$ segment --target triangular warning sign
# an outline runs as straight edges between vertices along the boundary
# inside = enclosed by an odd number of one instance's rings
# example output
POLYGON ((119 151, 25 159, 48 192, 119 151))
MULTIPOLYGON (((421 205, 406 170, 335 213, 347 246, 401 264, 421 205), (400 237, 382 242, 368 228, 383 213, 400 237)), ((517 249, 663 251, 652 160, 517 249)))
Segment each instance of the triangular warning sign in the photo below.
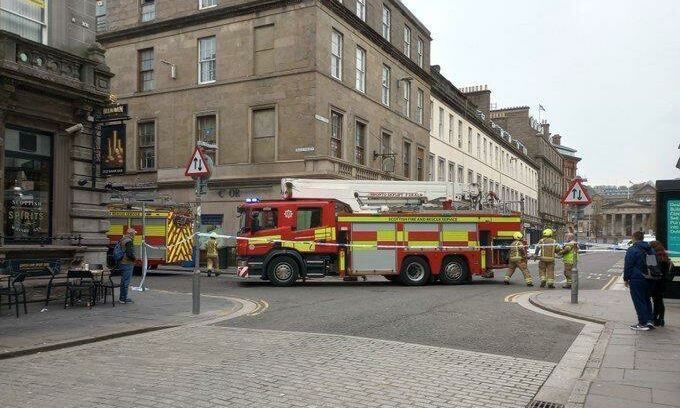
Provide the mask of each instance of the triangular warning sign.
POLYGON ((585 188, 582 184, 580 179, 574 179, 570 184, 562 200, 562 204, 577 205, 589 205, 592 201, 585 188))
POLYGON ((202 151, 199 147, 196 147, 186 167, 185 176, 190 177, 206 177, 211 174, 211 170, 209 167, 208 162, 202 151))

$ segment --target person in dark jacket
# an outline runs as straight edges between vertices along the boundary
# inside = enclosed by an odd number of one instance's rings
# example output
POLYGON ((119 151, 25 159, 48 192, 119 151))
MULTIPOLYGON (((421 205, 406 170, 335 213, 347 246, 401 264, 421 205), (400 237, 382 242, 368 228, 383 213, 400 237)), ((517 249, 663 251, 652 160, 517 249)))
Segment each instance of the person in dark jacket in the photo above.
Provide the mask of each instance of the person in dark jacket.
POLYGON ((634 242, 626 253, 624 267, 623 278, 626 286, 630 288, 630 293, 638 318, 638 324, 629 326, 634 330, 641 331, 647 331, 654 328, 653 323, 651 297, 651 286, 650 281, 645 278, 646 268, 646 255, 654 255, 654 251, 648 243, 644 241, 644 234, 638 231, 634 233, 632 238, 634 242))
POLYGON ((661 327, 665 326, 665 306, 663 300, 664 293, 666 289, 666 285, 667 281, 672 280, 671 269, 671 262, 665 249, 661 243, 657 241, 650 242, 650 244, 656 254, 657 259, 657 263, 663 274, 663 278, 661 279, 652 281, 652 287, 651 291, 653 306, 653 322, 655 326, 661 327))
POLYGON ((119 303, 135 303, 128 297, 128 290, 133 273, 134 265, 136 258, 134 248, 134 238, 136 234, 136 230, 130 227, 126 232, 127 234, 120 239, 120 244, 123 249, 125 254, 122 260, 119 261, 118 268, 121 273, 121 281, 119 297, 119 303))

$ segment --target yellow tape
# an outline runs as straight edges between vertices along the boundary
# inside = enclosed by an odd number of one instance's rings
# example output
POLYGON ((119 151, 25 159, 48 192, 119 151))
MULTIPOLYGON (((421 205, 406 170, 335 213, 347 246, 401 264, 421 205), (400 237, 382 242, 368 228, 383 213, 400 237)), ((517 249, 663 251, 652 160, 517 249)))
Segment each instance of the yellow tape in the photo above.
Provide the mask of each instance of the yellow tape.
POLYGON ((420 216, 392 216, 344 216, 338 217, 338 221, 343 222, 369 223, 384 222, 390 223, 394 222, 409 223, 470 223, 485 222, 508 223, 517 223, 521 222, 521 219, 516 217, 476 217, 420 216))

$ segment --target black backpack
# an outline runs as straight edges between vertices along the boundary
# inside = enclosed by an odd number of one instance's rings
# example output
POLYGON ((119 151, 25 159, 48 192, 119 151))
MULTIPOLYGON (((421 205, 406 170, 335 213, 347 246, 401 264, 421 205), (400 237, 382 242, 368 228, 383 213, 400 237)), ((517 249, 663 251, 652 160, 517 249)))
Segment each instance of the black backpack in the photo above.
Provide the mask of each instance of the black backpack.
POLYGON ((664 273, 658 264, 658 261, 656 255, 643 251, 644 267, 643 274, 645 279, 652 280, 660 280, 664 278, 664 273))

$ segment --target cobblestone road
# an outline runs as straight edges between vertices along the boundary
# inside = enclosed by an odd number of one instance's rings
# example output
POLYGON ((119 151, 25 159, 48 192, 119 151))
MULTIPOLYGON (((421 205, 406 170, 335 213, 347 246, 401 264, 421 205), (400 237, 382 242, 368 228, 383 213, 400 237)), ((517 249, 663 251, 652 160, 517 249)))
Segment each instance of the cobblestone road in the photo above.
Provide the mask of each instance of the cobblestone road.
POLYGON ((0 393, 3 407, 60 407, 413 407, 525 407, 552 371, 554 363, 412 344, 344 336, 202 326, 168 330, 8 360, 0 362, 0 393))

